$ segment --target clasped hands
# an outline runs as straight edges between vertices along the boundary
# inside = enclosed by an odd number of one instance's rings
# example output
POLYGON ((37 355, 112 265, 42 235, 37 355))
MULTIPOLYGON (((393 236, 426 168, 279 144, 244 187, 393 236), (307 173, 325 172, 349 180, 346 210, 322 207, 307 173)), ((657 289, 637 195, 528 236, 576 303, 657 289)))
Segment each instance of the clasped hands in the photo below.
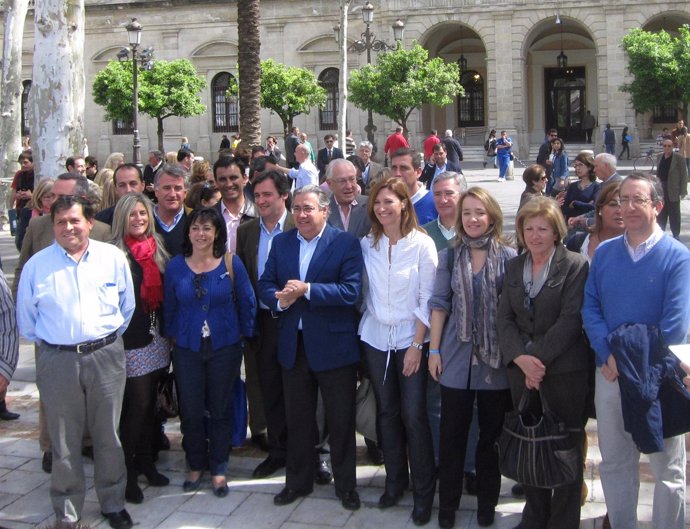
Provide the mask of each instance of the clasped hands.
POLYGON ((524 354, 517 357, 512 361, 522 370, 525 375, 525 384, 528 389, 539 389, 541 381, 543 380, 546 370, 545 365, 535 356, 524 354))
POLYGON ((292 279, 287 282, 282 290, 276 292, 274 296, 278 299, 280 308, 284 310, 290 307, 296 300, 305 295, 308 289, 307 283, 294 279, 292 279))

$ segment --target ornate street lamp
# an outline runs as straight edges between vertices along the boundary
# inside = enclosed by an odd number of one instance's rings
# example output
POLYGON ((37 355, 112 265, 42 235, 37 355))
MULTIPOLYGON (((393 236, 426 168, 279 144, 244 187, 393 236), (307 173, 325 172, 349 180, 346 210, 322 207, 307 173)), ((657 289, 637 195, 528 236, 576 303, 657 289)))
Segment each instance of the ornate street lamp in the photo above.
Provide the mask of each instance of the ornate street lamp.
POLYGON ((560 53, 557 57, 557 63, 560 69, 564 70, 567 68, 567 64, 568 59, 563 50, 563 23, 558 14, 556 22, 560 27, 560 31, 561 49, 560 53))
MULTIPOLYGON (((348 49, 350 51, 354 51, 360 54, 366 50, 367 64, 371 64, 371 51, 381 52, 382 51, 391 51, 396 49, 403 39, 405 25, 399 17, 392 26, 395 44, 389 45, 384 41, 377 39, 370 29, 374 16, 374 7, 368 0, 362 8, 362 18, 365 25, 365 31, 361 34, 359 39, 352 43, 348 49)), ((373 114, 371 108, 367 112, 368 117, 365 129, 368 141, 373 144, 375 149, 375 138, 374 134, 377 130, 373 122, 373 114)), ((333 27, 337 42, 340 42, 340 24, 333 27)))
MULTIPOLYGON (((133 161, 138 167, 142 168, 141 156, 140 151, 141 145, 138 127, 138 62, 141 61, 141 67, 147 70, 152 69, 153 53, 153 48, 149 47, 139 52, 137 51, 141 43, 141 36, 143 28, 136 18, 134 18, 125 28, 128 34, 128 42, 131 49, 132 57, 133 89, 133 114, 132 118, 133 134, 133 161)), ((129 49, 123 48, 117 55, 119 62, 125 62, 129 60, 129 49)))

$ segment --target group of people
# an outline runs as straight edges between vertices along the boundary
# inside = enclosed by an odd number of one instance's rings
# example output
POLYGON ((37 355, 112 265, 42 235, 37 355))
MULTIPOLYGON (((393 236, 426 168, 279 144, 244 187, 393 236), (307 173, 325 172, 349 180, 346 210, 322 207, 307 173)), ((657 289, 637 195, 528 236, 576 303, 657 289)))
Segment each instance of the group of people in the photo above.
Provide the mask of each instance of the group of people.
MULTIPOLYGON (((300 171, 308 155, 295 146, 299 168, 281 168, 273 157, 222 156, 209 169, 220 198, 214 206, 184 207, 191 173, 184 163, 168 164, 151 154, 153 204, 144 173, 134 164, 122 163, 112 174, 117 203, 97 221, 87 179, 77 171, 60 174, 52 184, 53 203, 28 223, 15 276, 18 330, 36 344, 37 383, 41 394, 41 449, 51 456, 51 498, 58 522, 78 523, 84 503, 83 446, 93 446, 96 491, 103 515, 115 529, 133 526, 124 504, 144 501, 138 477, 143 474, 152 487, 170 484, 155 466, 162 423, 155 413, 156 386, 172 363, 177 385, 187 474, 182 487, 187 493, 202 489, 207 470, 214 496, 226 497, 234 387, 245 360, 252 435, 264 434, 268 456, 254 471, 254 478, 266 477, 285 467, 285 486, 272 501, 286 506, 332 480, 343 508, 356 511, 362 505, 356 489, 355 398, 358 379, 369 379, 376 399, 376 444, 381 450, 387 477, 378 508, 391 508, 411 489, 415 525, 429 523, 438 482, 440 527, 454 527, 468 459, 474 459, 479 526, 493 525, 502 480, 495 446, 506 414, 528 393, 530 412, 540 414, 542 398, 565 424, 576 444, 580 471, 573 481, 552 491, 523 484, 526 501, 519 528, 578 527, 583 486, 584 430, 593 393, 599 425, 602 479, 612 527, 635 527, 638 446, 624 426, 627 403, 618 390, 618 381, 626 378, 626 348, 614 349, 609 338, 625 324, 636 323, 659 329, 666 343, 683 343, 690 318, 690 252, 656 225, 668 195, 656 179, 634 173, 621 183, 612 155, 576 156, 577 179, 555 199, 549 197, 547 168, 533 164, 524 173, 526 188, 516 219, 517 245, 504 233, 502 208, 486 189, 467 186, 461 171, 453 171, 441 141, 432 146, 433 163, 423 168, 420 153, 405 147, 389 153, 388 169, 371 161, 372 145, 362 141, 357 152, 362 164, 332 155, 325 159, 323 181, 292 181, 290 171, 300 171), (318 448, 327 436, 332 475, 318 448), (566 239, 568 229, 592 225, 586 230, 566 239), (319 400, 324 416, 317 422, 319 400)), ((684 527, 684 447, 681 435, 666 440, 650 457, 656 484, 654 527, 684 527)), ((554 137, 551 168, 564 143, 554 137)), ((503 132, 496 152, 511 148, 503 132)))

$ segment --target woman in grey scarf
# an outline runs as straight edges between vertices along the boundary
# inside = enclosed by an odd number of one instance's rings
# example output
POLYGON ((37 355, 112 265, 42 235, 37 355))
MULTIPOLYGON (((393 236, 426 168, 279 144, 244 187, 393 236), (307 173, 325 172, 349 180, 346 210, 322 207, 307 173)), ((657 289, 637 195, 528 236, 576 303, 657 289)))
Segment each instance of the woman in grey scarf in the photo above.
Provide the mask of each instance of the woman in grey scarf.
POLYGON ((517 254, 502 234, 503 215, 498 203, 486 190, 474 186, 463 195, 458 206, 455 243, 448 249, 440 252, 433 295, 429 302, 431 313, 431 338, 428 363, 431 376, 441 384, 441 427, 439 457, 439 524, 441 528, 453 527, 462 492, 462 479, 468 434, 476 401, 478 409, 479 437, 476 454, 478 523, 481 527, 493 524, 500 488, 501 477, 494 445, 501 431, 505 412, 510 408, 510 392, 496 333, 497 308, 502 287, 506 262, 517 254))

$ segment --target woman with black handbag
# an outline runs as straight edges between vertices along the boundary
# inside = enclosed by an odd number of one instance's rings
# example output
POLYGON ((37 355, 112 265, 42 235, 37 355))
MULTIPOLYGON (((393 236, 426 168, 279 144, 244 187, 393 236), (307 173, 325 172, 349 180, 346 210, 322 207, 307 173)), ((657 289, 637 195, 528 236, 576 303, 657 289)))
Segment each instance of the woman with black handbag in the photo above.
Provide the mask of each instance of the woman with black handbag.
POLYGON ((526 502, 519 528, 542 529, 557 527, 561 529, 579 529, 582 476, 582 427, 587 391, 589 349, 584 337, 580 313, 588 266, 583 256, 567 250, 562 243, 566 228, 559 206, 552 198, 535 197, 524 205, 516 218, 516 228, 519 244, 528 250, 507 264, 503 290, 498 312, 498 330, 499 346, 506 366, 514 407, 519 408, 524 392, 532 390, 526 412, 538 417, 543 415, 541 396, 547 402, 550 415, 562 422, 571 437, 569 444, 577 456, 570 462, 575 478, 555 488, 541 488, 529 482, 524 482, 526 502))
POLYGON ((462 492, 462 476, 468 436, 475 400, 478 408, 479 440, 476 447, 477 521, 483 527, 493 524, 501 483, 498 460, 494 445, 501 431, 505 412, 510 408, 510 395, 507 378, 496 336, 496 321, 498 302, 502 290, 506 262, 517 254, 502 234, 503 217, 499 204, 486 190, 473 186, 460 199, 456 224, 457 239, 453 246, 440 252, 433 293, 429 303, 431 311, 430 344, 428 364, 431 376, 441 384, 441 415, 439 467, 439 527, 445 528, 453 527, 462 492))

